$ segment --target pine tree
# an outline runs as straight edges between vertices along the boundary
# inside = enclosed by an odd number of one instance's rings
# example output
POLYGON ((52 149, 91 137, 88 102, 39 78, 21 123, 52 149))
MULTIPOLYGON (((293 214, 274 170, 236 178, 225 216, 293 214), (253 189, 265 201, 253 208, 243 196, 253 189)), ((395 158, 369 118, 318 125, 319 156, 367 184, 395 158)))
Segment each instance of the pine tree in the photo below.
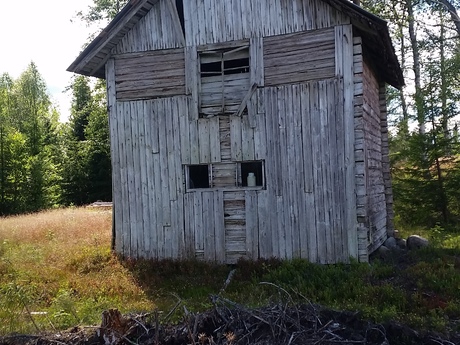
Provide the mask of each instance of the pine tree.
POLYGON ((108 125, 108 117, 105 99, 105 87, 101 81, 97 83, 93 91, 87 77, 80 76, 75 78, 71 88, 73 97, 70 121, 65 130, 65 161, 63 165, 63 203, 80 205, 99 200, 111 200, 111 170, 108 125))

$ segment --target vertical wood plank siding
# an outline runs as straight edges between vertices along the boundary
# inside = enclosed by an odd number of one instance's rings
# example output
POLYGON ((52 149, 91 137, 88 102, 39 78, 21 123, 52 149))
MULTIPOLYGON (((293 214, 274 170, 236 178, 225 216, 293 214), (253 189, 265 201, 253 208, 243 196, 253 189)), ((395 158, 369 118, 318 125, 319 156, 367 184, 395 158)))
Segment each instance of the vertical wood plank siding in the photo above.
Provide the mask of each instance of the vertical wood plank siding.
MULTIPOLYGON (((116 223, 122 220, 122 205, 118 202, 122 199, 121 176, 120 161, 117 159, 112 159, 112 189, 113 197, 112 236, 112 248, 118 252, 123 252, 123 236, 121 224, 116 223)), ((107 102, 111 105, 109 108, 109 127, 111 139, 110 141, 111 157, 120 157, 120 148, 117 141, 119 137, 118 134, 118 122, 116 105, 115 74, 114 59, 109 59, 106 65, 107 91, 107 102)))
MULTIPOLYGON (((184 257, 193 253, 196 257, 224 262, 235 262, 241 255, 253 258, 274 256, 282 258, 303 257, 314 262, 329 263, 348 260, 349 255, 347 233, 343 219, 347 207, 343 188, 346 176, 342 173, 345 154, 345 137, 339 134, 344 120, 339 101, 343 95, 343 83, 340 78, 307 83, 266 88, 255 93, 255 98, 263 92, 266 102, 265 113, 257 115, 257 128, 251 128, 247 117, 232 119, 239 131, 251 132, 255 142, 267 142, 267 147, 254 145, 254 155, 265 162, 267 190, 239 191, 206 190, 184 193, 183 163, 191 160, 191 150, 183 152, 181 146, 202 146, 201 137, 184 136, 197 121, 189 120, 187 96, 116 103, 116 121, 110 122, 113 133, 122 134, 126 140, 114 143, 114 160, 120 167, 119 184, 117 204, 123 212, 117 212, 116 231, 124 236, 122 252, 125 256, 166 257, 184 257), (304 157, 304 151, 316 153, 309 162, 301 162, 298 157, 304 157), (307 169, 313 180, 307 189, 304 176, 307 169), (157 137, 160 137, 157 151, 152 149, 157 137), (279 161, 271 154, 279 153, 279 161)), ((199 163, 211 163, 209 155, 204 155, 208 160, 199 163)), ((241 136, 233 136, 233 140, 242 140, 241 136)))
MULTIPOLYGON (((341 261, 347 261, 349 256, 347 232, 343 220, 347 208, 343 188, 346 176, 339 169, 339 165, 344 165, 345 149, 344 135, 336 135, 344 128, 336 128, 333 123, 344 124, 343 111, 337 109, 338 101, 343 95, 343 82, 338 78, 304 84, 264 88, 264 95, 266 103, 265 124, 259 127, 266 128, 267 146, 267 159, 265 165, 268 189, 257 193, 259 206, 257 210, 259 223, 259 256, 266 257, 272 255, 282 258, 302 257, 315 262, 327 263, 341 261), (310 161, 304 164, 297 158, 303 156, 303 151, 311 151, 316 153, 310 161), (307 170, 313 171, 311 188, 306 189, 304 176, 307 170), (281 159, 275 160, 277 151, 281 159)), ((247 204, 255 203, 252 198, 247 204)), ((246 207, 247 214, 252 211, 246 207)))
POLYGON ((383 166, 389 174, 385 151, 379 151, 378 144, 387 142, 382 93, 370 69, 363 72, 361 41, 353 38, 349 18, 319 0, 294 0, 287 3, 283 0, 184 0, 186 48, 182 43, 166 2, 160 0, 113 50, 114 59, 107 62, 107 74, 114 189, 115 249, 123 255, 161 259, 192 257, 220 262, 234 263, 240 258, 303 258, 320 263, 348 262, 350 256, 366 261, 368 257, 367 230, 371 221, 375 228, 373 242, 381 243, 388 220, 382 213, 391 203, 388 175, 378 175, 377 170, 383 166), (204 45, 245 39, 250 41, 250 86, 255 85, 253 94, 245 92, 248 111, 235 115, 199 117, 200 87, 198 52, 204 45), (235 168, 241 161, 263 160, 265 182, 263 187, 252 188, 228 187, 233 181, 242 181, 235 168), (189 164, 210 164, 213 188, 187 190, 186 179, 189 164))
POLYGON ((137 53, 118 55, 115 60, 115 77, 117 97, 118 100, 131 100, 180 95, 185 94, 185 61, 183 49, 174 49, 170 50, 164 50, 141 53, 137 53))
POLYGON ((119 168, 115 182, 122 188, 115 188, 116 206, 116 230, 122 239, 123 247, 117 240, 117 250, 128 256, 153 257, 157 258, 174 257, 184 257, 188 250, 184 241, 191 236, 184 232, 184 217, 192 216, 184 212, 184 203, 189 203, 184 197, 184 184, 181 157, 181 135, 180 128, 181 118, 188 117, 187 102, 186 96, 173 98, 144 101, 118 102, 111 118, 111 130, 114 136, 125 140, 113 140, 113 161, 119 168), (158 150, 154 150, 152 144, 159 135, 160 139, 158 150))
POLYGON ((339 102, 344 105, 339 110, 343 112, 344 153, 344 173, 346 177, 344 186, 346 210, 344 217, 345 227, 348 237, 347 245, 348 245, 349 256, 356 258, 358 257, 358 226, 356 214, 356 191, 355 168, 354 146, 355 142, 354 129, 354 104, 353 53, 353 30, 352 25, 340 25, 335 27, 335 33, 336 49, 335 53, 336 63, 336 76, 343 78, 343 94, 340 98, 339 102))
POLYGON ((145 16, 134 26, 112 50, 113 55, 129 53, 183 47, 182 40, 175 27, 175 22, 171 16, 171 12, 164 0, 157 2, 145 16))
POLYGON ((234 41, 256 37, 263 37, 280 35, 309 30, 320 29, 350 23, 350 19, 346 16, 322 1, 314 0, 293 0, 287 4, 285 0, 253 0, 249 1, 235 0, 190 0, 184 2, 186 46, 195 46, 230 41, 234 41))

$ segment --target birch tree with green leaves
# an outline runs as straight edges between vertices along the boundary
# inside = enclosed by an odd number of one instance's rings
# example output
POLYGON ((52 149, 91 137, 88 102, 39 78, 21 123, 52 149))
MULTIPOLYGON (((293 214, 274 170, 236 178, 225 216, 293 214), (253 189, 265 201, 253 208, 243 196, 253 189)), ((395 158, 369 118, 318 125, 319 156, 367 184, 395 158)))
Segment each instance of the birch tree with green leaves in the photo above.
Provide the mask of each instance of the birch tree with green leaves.
POLYGON ((390 116, 393 127, 391 134, 391 155, 395 209, 400 224, 420 225, 429 227, 439 224, 450 226, 460 220, 459 195, 457 191, 460 187, 459 165, 460 153, 458 138, 460 77, 459 52, 460 23, 456 9, 459 3, 449 0, 387 0, 383 1, 366 1, 365 6, 389 21, 393 42, 405 75, 406 87, 398 91, 388 89, 390 103, 390 116))
POLYGON ((5 74, 0 79, 0 214, 8 214, 34 211, 49 207, 59 202, 60 191, 59 184, 60 172, 55 159, 57 150, 52 148, 57 145, 58 114, 53 110, 47 91, 46 85, 33 61, 16 81, 5 74))

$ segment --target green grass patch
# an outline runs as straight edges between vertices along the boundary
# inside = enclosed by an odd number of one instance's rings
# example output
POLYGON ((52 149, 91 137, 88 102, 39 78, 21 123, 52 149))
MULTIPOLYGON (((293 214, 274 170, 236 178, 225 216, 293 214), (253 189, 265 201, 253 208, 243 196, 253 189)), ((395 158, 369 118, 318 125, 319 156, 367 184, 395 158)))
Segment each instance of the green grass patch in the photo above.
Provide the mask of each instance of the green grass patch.
POLYGON ((222 294, 225 298, 249 307, 263 306, 272 303, 314 303, 340 310, 358 311, 363 317, 376 322, 399 321, 417 328, 442 331, 457 328, 460 317, 460 243, 457 232, 438 228, 420 235, 431 235, 433 245, 425 249, 397 255, 386 261, 374 261, 370 264, 352 263, 348 265, 318 265, 302 260, 281 261, 276 259, 255 261, 242 260, 235 266, 211 264, 193 260, 176 261, 122 260, 110 252, 111 213, 79 209, 68 209, 18 217, 0 219, 0 333, 24 333, 67 328, 78 325, 96 325, 100 323, 102 310, 117 308, 124 313, 159 312, 163 321, 175 321, 184 317, 183 307, 192 312, 200 312, 213 307, 210 295, 219 293, 230 271, 236 269, 233 279, 222 294))

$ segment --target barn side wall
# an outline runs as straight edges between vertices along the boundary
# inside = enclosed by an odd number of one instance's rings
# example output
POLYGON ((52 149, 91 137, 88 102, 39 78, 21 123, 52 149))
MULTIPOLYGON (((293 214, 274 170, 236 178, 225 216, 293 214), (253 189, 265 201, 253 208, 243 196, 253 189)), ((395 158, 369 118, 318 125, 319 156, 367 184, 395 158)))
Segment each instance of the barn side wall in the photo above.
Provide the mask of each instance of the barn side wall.
POLYGON ((364 82, 363 72, 364 66, 362 41, 361 37, 354 37, 353 42, 353 56, 354 88, 354 131, 355 141, 354 145, 355 165, 356 195, 356 206, 358 226, 358 257, 361 262, 365 262, 369 260, 368 245, 369 240, 368 221, 368 208, 367 187, 366 150, 365 139, 363 106, 364 100, 363 96, 364 82))
POLYGON ((363 53, 361 38, 355 37, 354 42, 355 103, 355 149, 357 194, 359 257, 362 262, 368 260, 368 256, 384 242, 392 228, 392 198, 390 176, 388 138, 388 130, 385 93, 385 86, 379 81, 373 68, 363 53))
POLYGON ((383 175, 382 136, 382 127, 380 109, 380 84, 371 66, 365 58, 363 68, 364 91, 363 94, 363 115, 365 135, 367 175, 366 185, 368 196, 368 206, 369 212, 368 217, 368 223, 370 234, 369 253, 371 253, 383 244, 387 237, 387 216, 385 190, 385 184, 383 175))
POLYGON ((321 263, 345 262, 358 255, 358 247, 355 190, 354 151, 352 32, 348 19, 321 1, 293 1, 294 7, 282 6, 283 1, 207 1, 184 1, 186 49, 176 49, 181 45, 179 37, 172 38, 162 35, 177 35, 177 31, 169 21, 163 0, 113 49, 114 57, 107 65, 114 182, 116 250, 126 256, 165 258, 195 257, 222 262, 234 262, 240 257, 254 258, 269 257, 289 258, 298 257, 321 263), (254 86, 244 99, 246 111, 234 115, 203 117, 199 114, 199 51, 213 48, 212 44, 239 40, 249 42, 250 56, 250 85, 254 86), (191 189, 187 177, 189 165, 206 164, 214 172, 225 175, 232 163, 240 164, 254 161, 263 162, 264 184, 255 188, 242 186, 191 189), (130 68, 142 78, 142 72, 133 61, 147 60, 147 69, 156 69, 157 59, 150 59, 155 53, 142 53, 153 49, 169 49, 174 52, 184 51, 184 76, 173 85, 174 94, 169 94, 145 80, 130 80, 130 68), (289 61, 289 56, 308 56, 301 75, 292 72, 299 66, 286 66, 283 60, 289 61), (282 50, 286 55, 277 53, 277 44, 288 44, 282 50), (278 67, 287 69, 282 75, 277 74, 278 67), (297 44, 299 39, 306 42, 306 46, 297 44), (314 72, 322 68, 322 76, 314 72))

